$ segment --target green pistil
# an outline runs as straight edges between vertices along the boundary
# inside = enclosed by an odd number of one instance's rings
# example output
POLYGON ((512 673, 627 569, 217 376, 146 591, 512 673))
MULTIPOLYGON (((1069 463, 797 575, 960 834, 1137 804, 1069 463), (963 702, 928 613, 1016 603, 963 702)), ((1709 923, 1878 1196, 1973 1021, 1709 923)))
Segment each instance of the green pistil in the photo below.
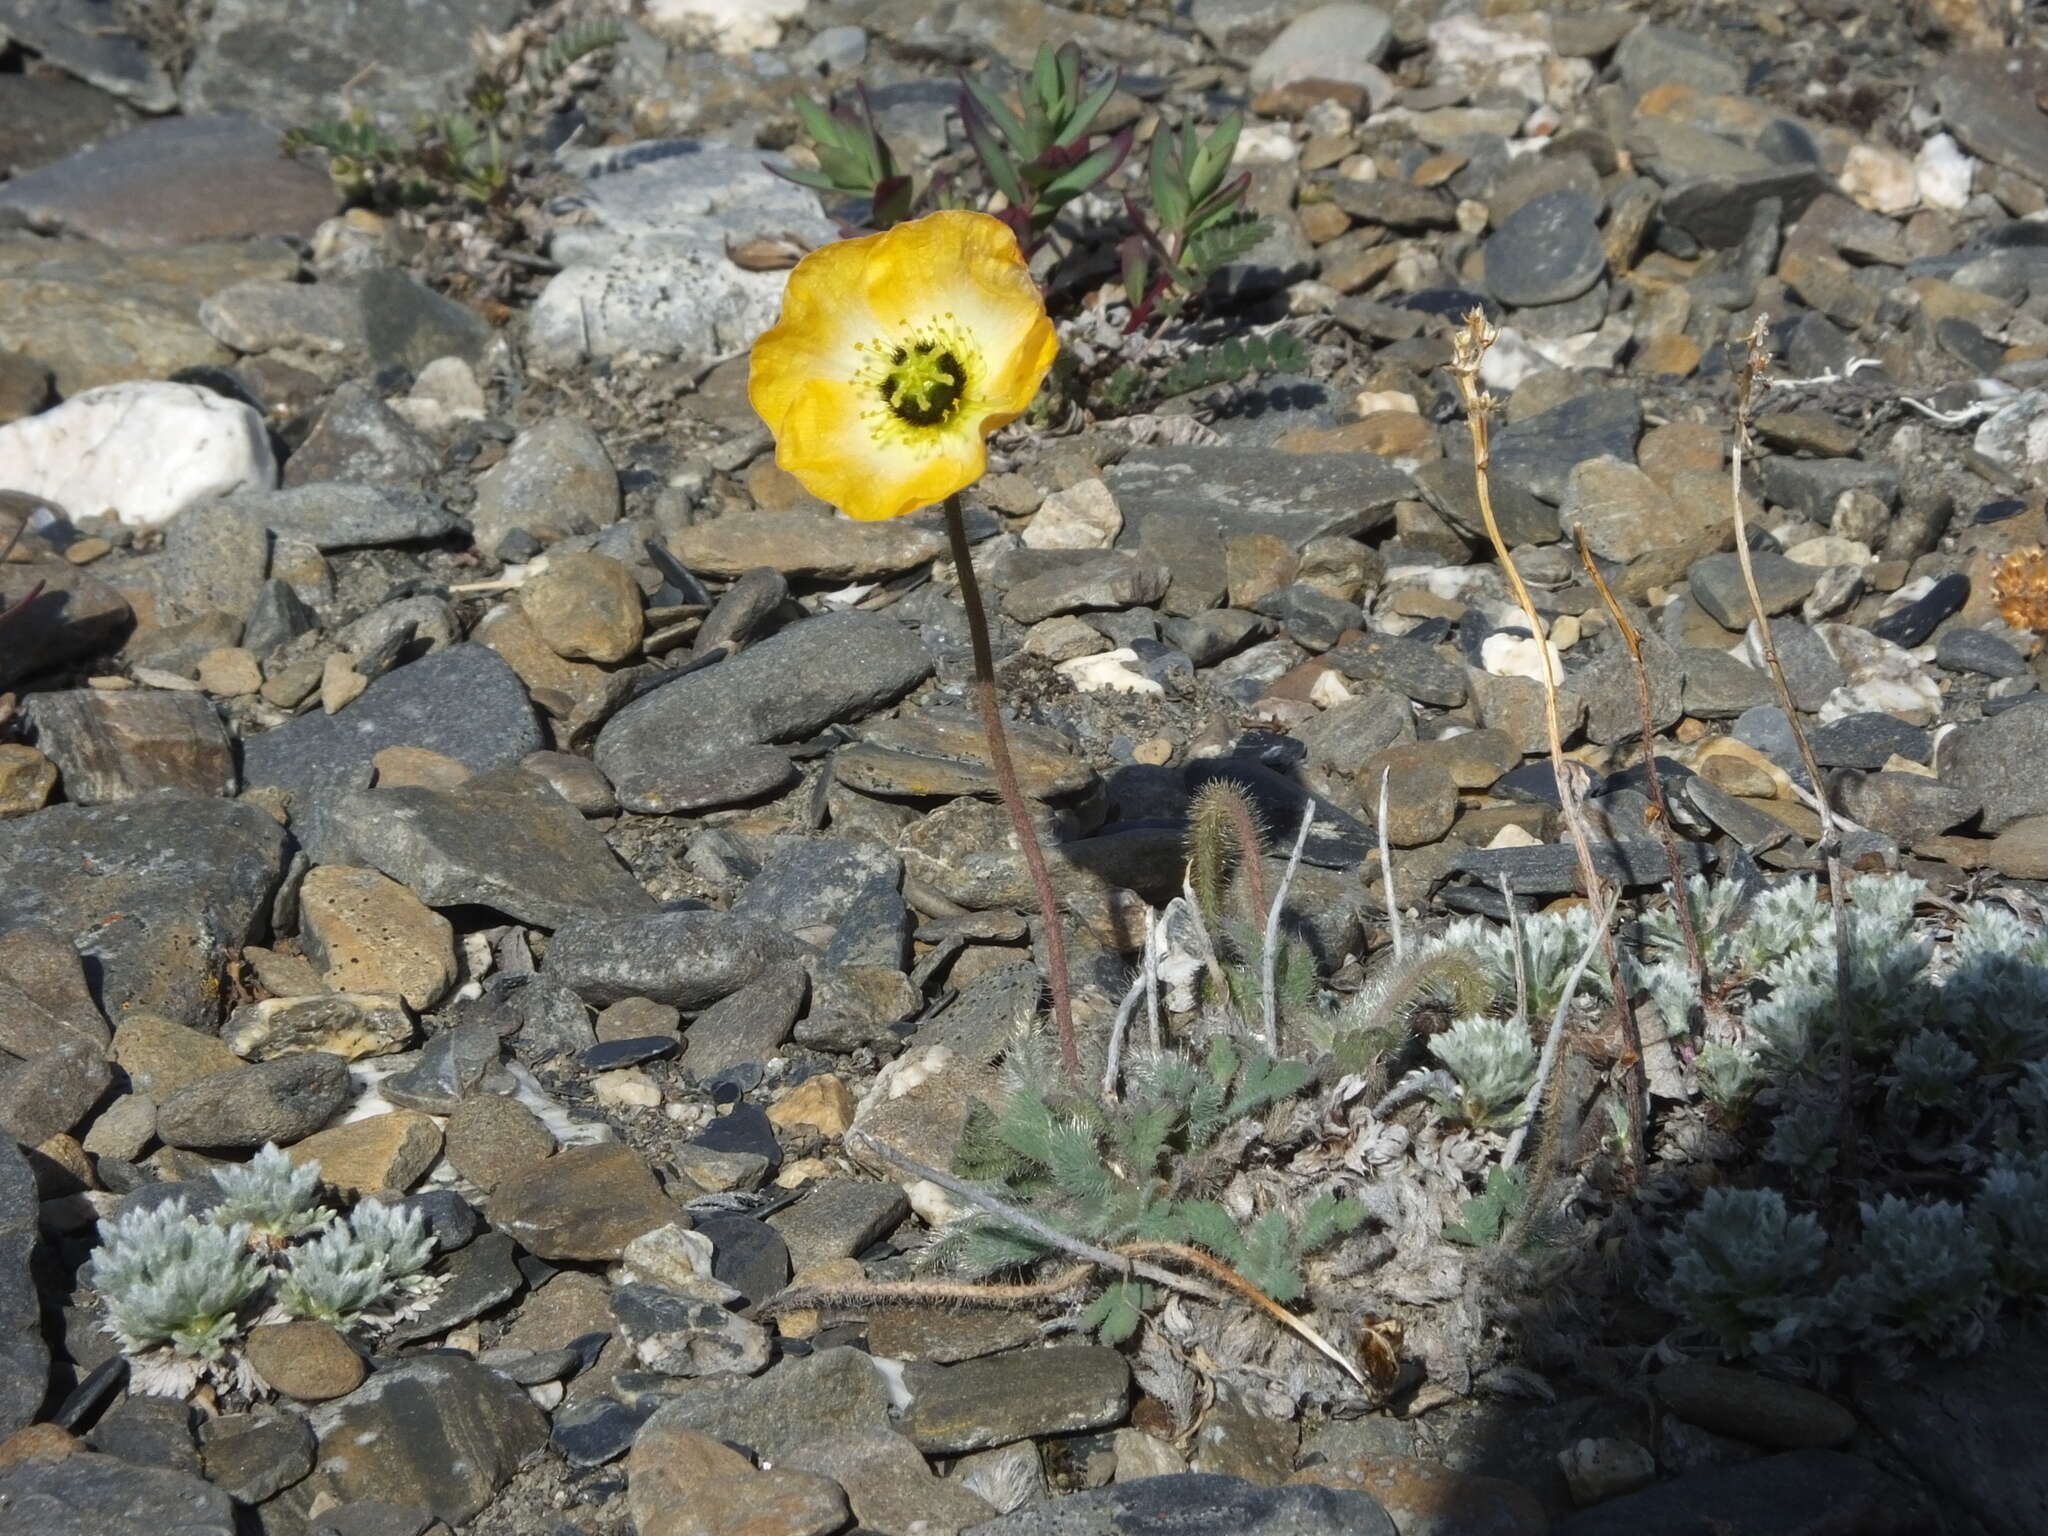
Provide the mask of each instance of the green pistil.
POLYGON ((965 371, 952 351, 942 349, 935 343, 926 341, 896 348, 890 358, 890 369, 881 380, 880 391, 884 402, 897 417, 915 427, 932 427, 943 423, 956 411, 964 395, 966 383, 965 371))

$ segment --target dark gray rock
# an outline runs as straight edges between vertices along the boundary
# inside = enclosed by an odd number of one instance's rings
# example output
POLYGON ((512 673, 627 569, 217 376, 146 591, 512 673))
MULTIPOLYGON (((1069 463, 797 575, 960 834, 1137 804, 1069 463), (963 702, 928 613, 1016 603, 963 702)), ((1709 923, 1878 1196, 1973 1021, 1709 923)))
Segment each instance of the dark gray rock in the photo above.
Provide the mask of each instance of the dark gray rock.
POLYGON ((31 1148, 77 1127, 110 1086, 111 1072, 100 1044, 76 1040, 56 1045, 21 1062, 0 1068, 0 1132, 31 1148))
MULTIPOLYGON (((1835 690, 1848 682, 1842 666, 1821 636, 1805 623, 1784 615, 1770 620, 1772 642, 1796 709, 1807 714, 1818 711, 1835 690)), ((1768 671, 1764 670, 1758 633, 1751 619, 1748 625, 1749 653, 1758 663, 1758 676, 1771 683, 1768 671)), ((1768 702, 1777 701, 1774 682, 1768 702)))
POLYGON ((792 1271, 792 1256, 779 1231, 757 1218, 739 1215, 711 1215, 698 1220, 695 1227, 714 1243, 713 1278, 739 1292, 748 1305, 758 1305, 788 1284, 792 1271))
POLYGON ((1780 220, 1796 219, 1831 183, 1823 170, 1816 165, 1724 173, 1692 178, 1668 187, 1660 207, 1663 219, 1709 248, 1724 249, 1741 245, 1751 230, 1752 221, 1760 206, 1777 202, 1780 220))
POLYGON ((648 1283, 631 1283, 617 1287, 610 1296, 610 1308, 621 1335, 642 1367, 662 1374, 687 1377, 752 1376, 768 1365, 772 1350, 765 1328, 713 1302, 648 1283))
POLYGON ((1167 590, 1168 572, 1163 563, 1141 552, 1126 550, 1025 550, 1014 553, 1009 568, 1012 579, 1001 595, 1001 612, 1019 623, 1030 624, 1058 615, 1107 609, 1112 610, 1157 603, 1167 590))
POLYGON ((38 1203, 34 1178, 20 1150, 11 1137, 0 1137, 0 1439, 34 1421, 48 1387, 49 1351, 41 1332, 40 1305, 31 1265, 38 1237, 38 1203))
POLYGON ((103 581, 67 564, 29 565, 0 564, 0 609, 27 603, 8 623, 8 644, 0 650, 0 688, 49 668, 94 655, 113 644, 130 628, 133 615, 127 601, 103 581))
MULTIPOLYGON (((1712 618, 1726 629, 1741 631, 1752 621, 1753 613, 1738 554, 1731 552, 1706 556, 1693 565, 1689 578, 1692 595, 1712 618)), ((1781 615, 1799 604, 1812 590, 1819 571, 1776 554, 1758 551, 1751 554, 1751 566, 1766 615, 1781 615)))
POLYGON ((763 1459, 782 1460, 817 1439, 848 1430, 881 1432, 892 1430, 888 1391, 876 1366, 865 1353, 843 1346, 788 1360, 760 1378, 725 1385, 705 1386, 661 1407, 651 1421, 673 1428, 694 1430, 748 1448, 763 1459))
POLYGON ((1563 499, 1573 467, 1584 460, 1611 457, 1633 464, 1636 444, 1642 428, 1642 405, 1635 391, 1626 388, 1607 388, 1588 392, 1501 428, 1494 434, 1491 450, 1492 485, 1519 484, 1552 506, 1563 499))
POLYGON ((1227 583, 1223 536, 1216 522, 1199 514, 1160 507, 1150 511, 1136 535, 1136 548, 1165 564, 1169 574, 1168 588, 1159 603, 1162 613, 1191 617, 1218 606, 1225 598, 1227 583))
MULTIPOLYGON (((1490 547, 1478 499, 1471 458, 1447 457, 1421 464, 1413 474, 1422 496, 1457 533, 1474 546, 1490 547)), ((1489 482, 1494 511, 1502 533, 1511 547, 1554 542, 1561 536, 1558 510, 1518 479, 1495 475, 1489 482)))
POLYGON ((395 268, 380 267, 364 275, 360 287, 363 330, 372 369, 399 367, 413 374, 441 357, 455 357, 471 363, 480 362, 495 333, 490 323, 474 310, 425 286, 407 273, 395 268))
POLYGON ((802 1200, 769 1218, 769 1222, 784 1239, 796 1270, 808 1269, 833 1259, 856 1256, 893 1231, 909 1212, 908 1201, 896 1184, 871 1180, 826 1179, 812 1187, 802 1200))
MULTIPOLYGON (((1683 671, 1682 712, 1700 719, 1730 719, 1755 706, 1767 704, 1777 696, 1770 676, 1723 651, 1709 648, 1683 647, 1678 652, 1683 671)), ((1824 700, 1829 689, 1821 692, 1820 701, 1824 700)))
POLYGON ((1936 764, 1941 781, 1983 801, 1983 831, 1995 834, 2019 818, 2048 812, 2048 775, 2041 771, 2048 759, 2048 702, 2030 700, 1980 722, 1962 725, 1943 739, 1936 764))
POLYGON ((956 1455, 1039 1435, 1069 1434, 1119 1423, 1127 1411, 1131 1382, 1129 1367, 1118 1352, 1101 1346, 1065 1345, 1050 1348, 1008 1352, 946 1366, 916 1363, 905 1368, 903 1385, 913 1398, 898 1426, 926 1454, 956 1455))
POLYGON ((1864 773, 1852 771, 1842 775, 1835 786, 1843 809, 1850 817, 1908 847, 1952 829, 1978 813, 1982 805, 1974 795, 1917 774, 1897 772, 1864 773))
POLYGON ((291 640, 318 627, 318 615, 297 594, 286 580, 274 578, 265 582, 248 614, 240 642, 261 661, 291 640))
MULTIPOLYGON (((1625 649, 1616 643, 1592 665, 1574 674, 1570 685, 1585 699, 1587 710, 1586 734, 1597 744, 1613 745, 1638 739, 1642 733, 1642 701, 1634 667, 1625 649)), ((1682 713, 1681 696, 1685 673, 1678 653, 1655 633, 1644 631, 1641 636, 1643 668, 1649 683, 1652 729, 1662 731, 1675 723, 1682 713)))
POLYGON ((472 517, 476 547, 488 553, 500 550, 507 536, 517 532, 544 540, 597 531, 617 521, 621 507, 621 493, 616 469, 595 429, 579 418, 562 416, 547 418, 518 436, 500 461, 479 478, 472 517))
MULTIPOLYGON (((1196 667, 1206 667, 1237 653, 1253 642, 1270 636, 1274 627, 1272 622, 1260 616, 1234 609, 1212 609, 1186 618, 1165 618, 1160 627, 1162 638, 1189 658, 1196 667)), ((1173 601, 1170 590, 1167 601, 1173 601)))
MULTIPOLYGON (((889 616, 856 611, 825 615, 793 624, 724 662, 666 684, 624 708, 604 726, 595 746, 595 761, 629 806, 641 785, 660 785, 680 771, 706 771, 750 748, 804 739, 832 723, 857 719, 899 698, 930 674, 933 661, 913 631, 889 616)), ((785 781, 791 770, 784 759, 768 788, 785 781)))
MULTIPOLYGON (((1576 851, 1569 844, 1548 844, 1530 847, 1494 849, 1461 849, 1452 854, 1452 869, 1476 876, 1483 884, 1496 885, 1504 874, 1518 895, 1563 895, 1578 889, 1579 874, 1576 851)), ((1670 864, 1662 843, 1648 837, 1626 841, 1600 839, 1592 843, 1596 867, 1604 879, 1617 880, 1629 887, 1657 886, 1670 880, 1670 864)), ((1698 867, 1697 849, 1681 843, 1682 862, 1691 870, 1698 867)))
POLYGON ((1240 533, 1268 532, 1299 548, 1317 536, 1362 534, 1391 522, 1395 502, 1413 495, 1414 485, 1406 474, 1370 453, 1289 453, 1274 449, 1219 445, 1178 448, 1139 448, 1105 469, 1103 477, 1126 520, 1117 544, 1122 549, 1151 548, 1143 529, 1154 512, 1204 520, 1226 537, 1240 533))
POLYGON ((1345 677, 1358 681, 1381 684, 1417 703, 1453 709, 1465 703, 1468 691, 1465 668, 1436 645, 1405 637, 1373 634, 1331 648, 1325 656, 1345 677))
POLYGON ((573 989, 585 1003, 601 1008, 634 995, 686 1009, 700 1008, 736 991, 788 951, 788 940, 770 927, 713 911, 668 911, 628 917, 586 917, 564 924, 553 937, 543 964, 544 975, 573 989))
POLYGON ((418 1052, 396 1059, 404 1065, 378 1084, 383 1097, 399 1107, 429 1114, 447 1115, 479 1089, 501 1061, 501 1037, 493 1023, 460 1023, 434 1034, 418 1052))
POLYGON ((839 928, 873 882, 883 882, 893 889, 902 881, 902 859, 894 850, 872 843, 829 839, 794 841, 774 852, 728 909, 732 915, 796 933, 808 928, 839 928))
POLYGON ((199 30, 195 55, 180 85, 184 110, 246 113, 279 124, 305 123, 338 115, 349 102, 405 121, 417 113, 442 110, 470 79, 475 65, 465 40, 478 31, 497 36, 517 19, 515 0, 454 0, 431 17, 400 0, 373 0, 339 9, 310 0, 216 0, 199 30))
POLYGON ((1793 836, 1790 827, 1755 804, 1727 792, 1710 780, 1695 776, 1682 780, 1677 792, 1700 816, 1752 853, 1779 846, 1793 836))
POLYGON ((2048 123, 2032 104, 2048 80, 2039 52, 2031 50, 1969 52, 1953 58, 1933 83, 1934 96, 1949 130, 1973 153, 2037 182, 2048 178, 2048 123))
POLYGON ((1628 90, 1639 97, 1658 85, 1677 84, 1691 87, 1705 95, 1740 93, 1745 77, 1739 62, 1700 36, 1671 27, 1646 22, 1630 31, 1615 50, 1615 63, 1628 90))
POLYGON ((1899 473, 1895 467, 1853 459, 1804 459, 1778 455, 1761 460, 1758 470, 1764 494, 1770 502, 1789 508, 1824 526, 1830 524, 1837 500, 1851 490, 1873 493, 1889 506, 1898 501, 1899 473))
POLYGON ((1277 620, 1288 638, 1307 649, 1318 652, 1329 650, 1345 632, 1359 628, 1364 621, 1360 604, 1335 597, 1309 583, 1296 582, 1261 597, 1255 605, 1257 612, 1277 620))
POLYGON ((544 745, 534 711, 516 674, 496 653, 481 645, 463 644, 426 655, 378 678, 358 699, 332 716, 318 711, 299 716, 275 730, 243 741, 243 772, 247 786, 278 786, 293 793, 295 818, 307 802, 316 810, 323 798, 369 786, 373 756, 388 745, 421 746, 454 758, 480 774, 513 764, 544 745))
POLYGON ((2030 670, 2025 659, 2016 648, 2000 637, 1983 630, 1957 625, 1944 632, 1937 643, 1936 664, 1949 672, 1969 672, 1993 678, 2023 677, 2030 670))
POLYGON ((192 507, 171 519, 164 527, 164 550, 154 578, 159 600, 173 617, 194 617, 214 612, 240 616, 253 604, 268 573, 272 537, 262 523, 229 501, 215 501, 192 507))
POLYGON ((303 1416, 287 1411, 224 1414, 203 1422, 199 1431, 206 1479, 244 1504, 258 1504, 300 1481, 313 1469, 316 1439, 303 1416))
POLYGON ((351 792, 335 798, 325 827, 357 859, 405 885, 430 906, 485 905, 525 923, 552 929, 579 917, 620 916, 651 910, 655 902, 587 820, 541 780, 514 767, 445 791, 412 786, 351 792))
POLYGON ((1928 761, 1931 739, 1926 731, 1886 713, 1872 711, 1851 715, 1810 729, 1809 742, 1822 769, 1840 767, 1879 770, 1895 755, 1920 763, 1928 761))
POLYGON ((974 1528, 977 1536, 1182 1536, 1227 1531, 1237 1536, 1394 1536, 1397 1527, 1380 1503, 1366 1493, 1306 1483, 1267 1489, 1236 1477, 1207 1473, 1185 1473, 1143 1478, 1031 1504, 974 1528))
POLYGON ((1507 215, 1483 246, 1488 286, 1503 303, 1519 306, 1556 304, 1583 295, 1606 270, 1607 262, 1598 225, 1599 206, 1594 199, 1579 191, 1563 188, 1538 196, 1507 215))
POLYGON ((738 1065, 765 1062, 786 1041, 809 993, 809 974, 795 961, 778 961, 705 1010, 687 1029, 683 1066, 700 1082, 738 1065))
POLYGON ((80 1452, 54 1461, 26 1460, 0 1470, 0 1511, 9 1529, 50 1536, 237 1536, 238 1526, 229 1494, 186 1472, 141 1466, 113 1456, 80 1452))
POLYGON ((1898 1382, 1876 1378, 1859 1384, 1854 1399, 1863 1421, 1937 1493, 1945 1506, 1968 1515, 1994 1536, 2029 1536, 2048 1527, 2048 1472, 2038 1451, 2048 1433, 2048 1407, 2030 1387, 2048 1367, 2048 1350, 2037 1329, 2007 1334, 1996 1348, 1964 1361, 1925 1368, 1898 1382))
POLYGON ((0 826, 0 933, 35 922, 67 935, 83 957, 96 1000, 105 1013, 151 1012, 184 1024, 210 1027, 219 1020, 228 961, 266 933, 270 902, 285 869, 285 830, 257 806, 238 802, 167 795, 100 807, 57 806, 0 826))
POLYGON ((157 1135, 166 1145, 183 1148, 256 1148, 272 1141, 286 1146, 318 1131, 348 1102, 353 1090, 346 1062, 340 1056, 310 1050, 206 1077, 170 1095, 158 1108, 157 1135))
POLYGON ((1910 649, 1925 643, 1940 623, 1956 612, 1969 596, 1969 578, 1961 573, 1952 573, 1936 580, 1926 592, 1905 606, 1874 621, 1867 627, 1872 635, 1904 648, 1910 649))
POLYGON ((788 583, 783 573, 771 567, 758 567, 745 572, 722 593, 694 637, 692 655, 701 658, 716 650, 730 653, 743 647, 781 606, 788 596, 788 583))
POLYGON ((323 482, 297 485, 284 490, 239 493, 224 503, 275 534, 301 539, 324 552, 441 539, 459 527, 461 522, 432 497, 403 487, 323 482))
POLYGON ((226 729, 212 704, 200 694, 162 690, 103 691, 87 688, 32 694, 25 713, 40 748, 57 764, 68 801, 83 806, 113 804, 167 791, 196 796, 232 795, 237 787, 232 748, 226 729))
POLYGON ((396 1364, 373 1374, 357 1392, 316 1409, 310 1417, 319 1442, 319 1460, 305 1487, 315 1495, 324 1491, 341 1500, 379 1498, 422 1507, 452 1526, 479 1512, 525 1459, 547 1443, 548 1421, 520 1387, 496 1373, 460 1357, 440 1356, 396 1364))
POLYGON ((525 1281, 516 1263, 517 1244, 505 1232, 489 1231, 448 1257, 439 1269, 446 1281, 427 1309, 397 1325, 387 1337, 394 1347, 433 1338, 475 1318, 515 1297, 524 1287, 525 1281))
POLYGON ((339 386, 313 429, 285 465, 281 479, 287 487, 333 482, 386 485, 419 489, 438 469, 439 455, 411 425, 386 405, 370 383, 357 381, 339 386))
POLYGON ((1694 1473, 1601 1503, 1564 1519, 1552 1528, 1553 1536, 1628 1536, 1641 1532, 1692 1526, 1734 1536, 1914 1536, 1933 1528, 1928 1511, 1908 1487, 1864 1460, 1832 1450, 1799 1450, 1694 1473))

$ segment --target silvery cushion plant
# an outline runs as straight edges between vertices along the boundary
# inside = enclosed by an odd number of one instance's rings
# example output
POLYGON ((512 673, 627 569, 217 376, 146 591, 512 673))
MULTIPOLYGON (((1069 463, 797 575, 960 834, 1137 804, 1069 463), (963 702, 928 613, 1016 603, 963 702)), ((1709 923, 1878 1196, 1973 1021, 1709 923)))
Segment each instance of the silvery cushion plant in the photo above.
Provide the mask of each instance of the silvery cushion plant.
POLYGON ((318 1163, 297 1164, 272 1144, 246 1164, 212 1171, 222 1199, 199 1213, 182 1197, 105 1221, 85 1278, 106 1305, 106 1326, 132 1364, 135 1391, 183 1397, 208 1378, 220 1387, 256 1396, 265 1389, 239 1350, 249 1328, 261 1322, 310 1317, 343 1326, 383 1327, 429 1300, 437 1283, 423 1273, 434 1250, 419 1210, 364 1200, 344 1217, 318 1201, 318 1163))

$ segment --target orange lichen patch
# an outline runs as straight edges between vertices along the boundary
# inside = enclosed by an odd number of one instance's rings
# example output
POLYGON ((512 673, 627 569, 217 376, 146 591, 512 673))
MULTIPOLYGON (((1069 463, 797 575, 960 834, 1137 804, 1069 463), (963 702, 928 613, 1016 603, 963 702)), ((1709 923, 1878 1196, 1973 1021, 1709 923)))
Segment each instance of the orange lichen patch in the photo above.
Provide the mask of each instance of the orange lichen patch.
POLYGON ((2001 617, 2016 629, 2048 630, 2048 552, 2038 547, 2013 551, 2000 560, 1994 568, 1992 586, 1993 601, 2001 617))

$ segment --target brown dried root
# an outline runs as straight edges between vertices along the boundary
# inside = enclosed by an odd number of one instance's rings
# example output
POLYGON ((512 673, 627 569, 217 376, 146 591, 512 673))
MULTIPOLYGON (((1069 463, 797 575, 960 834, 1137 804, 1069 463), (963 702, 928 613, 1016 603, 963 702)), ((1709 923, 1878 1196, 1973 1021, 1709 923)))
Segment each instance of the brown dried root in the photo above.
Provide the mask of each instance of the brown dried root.
POLYGON ((1837 963, 1836 1024, 1838 1037, 1840 1085, 1838 1110, 1841 1168, 1845 1181, 1854 1182, 1856 1161, 1853 1054, 1851 1031, 1851 939, 1841 858, 1840 823, 1830 805, 1826 784, 1795 705, 1753 574, 1742 499, 1741 474, 1744 456, 1752 448, 1751 419, 1760 382, 1770 369, 1763 343, 1768 329, 1767 318, 1760 314, 1746 336, 1747 354, 1738 378, 1731 471, 1731 504, 1736 550, 1764 656, 1808 779, 1822 832, 1817 847, 1825 862, 1835 938, 1837 963))
POLYGON ((1190 1246, 1165 1242, 1135 1242, 1107 1249, 1064 1233, 964 1180, 916 1161, 870 1135, 849 1131, 845 1137, 911 1176, 928 1181, 983 1209, 1002 1222, 1083 1261, 1037 1286, 976 1286, 953 1283, 909 1282, 853 1287, 842 1293, 825 1286, 808 1288, 793 1300, 788 1292, 770 1302, 772 1310, 843 1304, 835 1297, 842 1295, 871 1304, 887 1299, 910 1305, 934 1301, 954 1305, 1026 1306, 1072 1289, 1079 1270, 1104 1269, 1126 1277, 1146 1280, 1214 1305, 1225 1299, 1205 1284, 1165 1264, 1197 1270, 1236 1293, 1334 1363, 1363 1388, 1367 1383, 1356 1365, 1305 1320, 1284 1309, 1227 1264, 1190 1246), (978 1290, 982 1299, 970 1302, 967 1297, 978 1290), (1042 1289, 1059 1281, 1059 1289, 1042 1289))
MULTIPOLYGON (((1583 769, 1566 758, 1558 699, 1559 681, 1546 627, 1499 528, 1490 494, 1490 417, 1496 402, 1479 385, 1480 365, 1497 334, 1480 309, 1469 312, 1464 330, 1453 334, 1454 357, 1449 369, 1463 397, 1473 449, 1476 494, 1492 546, 1532 634, 1541 663, 1548 745, 1565 823, 1576 852, 1586 899, 1600 912, 1603 892, 1582 802, 1583 769)), ((1611 926, 1603 924, 1600 933, 1622 1031, 1622 1083, 1628 1109, 1632 1161, 1646 1156, 1646 1081, 1641 1035, 1628 992, 1611 926)))

